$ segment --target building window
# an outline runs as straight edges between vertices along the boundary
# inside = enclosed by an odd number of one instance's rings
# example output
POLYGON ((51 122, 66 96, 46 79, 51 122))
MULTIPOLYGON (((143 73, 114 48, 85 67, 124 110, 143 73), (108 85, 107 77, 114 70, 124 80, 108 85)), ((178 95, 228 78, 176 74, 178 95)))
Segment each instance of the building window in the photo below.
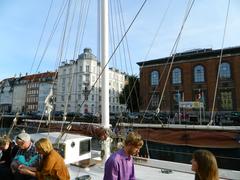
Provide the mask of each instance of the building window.
POLYGON ((157 86, 159 83, 159 75, 158 71, 152 71, 151 74, 151 85, 153 86, 157 86))
POLYGON ((86 74, 85 77, 87 83, 89 83, 90 79, 90 78, 89 74, 86 74))
POLYGON ((86 65, 86 72, 90 72, 89 69, 89 65, 86 65))
POLYGON ((204 73, 204 67, 201 65, 197 65, 194 69, 194 82, 197 83, 201 82, 205 82, 204 73))
POLYGON ((184 101, 183 96, 183 92, 182 92, 176 91, 178 92, 173 92, 172 97, 172 106, 173 110, 178 110, 179 108, 179 102, 184 101))
POLYGON ((181 69, 179 68, 174 68, 172 72, 172 83, 175 84, 181 84, 182 83, 181 80, 181 69))
POLYGON ((220 67, 220 72, 219 76, 221 80, 226 80, 231 78, 231 74, 230 65, 229 63, 222 63, 220 67))
POLYGON ((220 94, 220 104, 221 102, 220 106, 221 110, 225 110, 225 111, 229 110, 233 110, 233 107, 232 94, 231 90, 224 90, 226 91, 221 91, 220 94))
POLYGON ((151 102, 151 106, 154 108, 158 107, 159 99, 159 95, 157 94, 153 94, 152 97, 151 102))

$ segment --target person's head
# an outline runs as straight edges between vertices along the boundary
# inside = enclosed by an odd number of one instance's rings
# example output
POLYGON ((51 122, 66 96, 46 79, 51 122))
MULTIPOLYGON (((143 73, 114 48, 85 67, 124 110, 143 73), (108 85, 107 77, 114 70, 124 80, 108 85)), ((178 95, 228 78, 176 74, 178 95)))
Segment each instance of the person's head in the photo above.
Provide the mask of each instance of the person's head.
POLYGON ((53 149, 53 148, 52 144, 50 140, 46 138, 42 138, 40 139, 35 143, 36 149, 38 152, 39 153, 43 155, 46 155, 50 153, 53 149))
POLYGON ((24 132, 21 133, 16 136, 16 142, 20 149, 28 149, 31 144, 31 138, 29 134, 24 132))
POLYGON ((193 154, 191 162, 192 162, 192 171, 196 172, 197 176, 201 179, 199 180, 218 180, 218 169, 217 162, 215 157, 210 151, 204 150, 198 150, 193 153, 193 154))
POLYGON ((11 142, 11 139, 7 136, 2 136, 4 137, 0 137, 0 150, 2 151, 6 151, 8 149, 11 142))
POLYGON ((141 137, 141 135, 140 135, 136 132, 130 132, 127 136, 124 142, 124 147, 125 151, 127 154, 128 155, 138 155, 138 154, 140 150, 143 145, 143 141, 141 137))

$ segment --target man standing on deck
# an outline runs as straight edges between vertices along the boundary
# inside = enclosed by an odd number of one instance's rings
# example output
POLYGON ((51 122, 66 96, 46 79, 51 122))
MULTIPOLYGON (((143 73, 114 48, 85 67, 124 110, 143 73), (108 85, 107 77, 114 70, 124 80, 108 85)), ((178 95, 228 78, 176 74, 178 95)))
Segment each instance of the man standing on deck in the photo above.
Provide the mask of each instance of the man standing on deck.
POLYGON ((135 180, 134 164, 132 156, 134 155, 138 155, 138 154, 140 150, 143 145, 143 141, 141 137, 138 133, 134 132, 130 132, 127 136, 125 141, 124 143, 124 147, 111 155, 106 162, 105 165, 104 180, 135 180))

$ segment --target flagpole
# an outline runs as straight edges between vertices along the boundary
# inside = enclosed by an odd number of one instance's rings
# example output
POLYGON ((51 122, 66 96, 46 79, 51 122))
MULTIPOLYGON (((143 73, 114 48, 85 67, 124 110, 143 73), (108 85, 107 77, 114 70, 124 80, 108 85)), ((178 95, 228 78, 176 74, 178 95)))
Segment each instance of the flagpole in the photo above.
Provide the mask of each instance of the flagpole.
MULTIPOLYGON (((184 117, 184 121, 186 122, 186 118, 185 120, 186 116, 185 108, 183 108, 183 112, 184 116, 182 117, 184 117)), ((184 102, 184 92, 182 92, 182 102, 184 102)), ((186 124, 187 123, 185 123, 185 124, 186 124)))
POLYGON ((200 125, 202 125, 201 110, 201 104, 200 103, 202 102, 199 102, 199 106, 200 116, 200 125))
POLYGON ((199 106, 200 120, 200 125, 202 125, 201 112, 201 100, 200 102, 201 98, 201 92, 199 88, 199 98, 198 96, 199 100, 198 98, 199 102, 199 106))
POLYGON ((204 104, 205 101, 204 96, 204 92, 202 90, 202 97, 203 111, 203 118, 205 121, 205 102, 204 104))

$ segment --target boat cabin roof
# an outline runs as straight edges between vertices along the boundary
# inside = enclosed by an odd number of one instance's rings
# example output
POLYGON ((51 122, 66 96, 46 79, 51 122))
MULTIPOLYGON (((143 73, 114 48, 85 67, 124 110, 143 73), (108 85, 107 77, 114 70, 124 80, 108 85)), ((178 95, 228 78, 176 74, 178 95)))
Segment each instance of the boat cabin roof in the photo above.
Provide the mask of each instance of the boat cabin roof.
MULTIPOLYGON (((36 141, 42 138, 49 138, 52 143, 57 141, 56 140, 61 136, 61 133, 59 132, 49 132, 51 133, 45 132, 47 133, 40 133, 30 134, 32 140, 35 141, 36 141)), ((76 140, 80 141, 93 139, 91 138, 93 137, 86 136, 75 134, 65 133, 59 142, 62 143, 63 143, 70 140, 76 140)))

